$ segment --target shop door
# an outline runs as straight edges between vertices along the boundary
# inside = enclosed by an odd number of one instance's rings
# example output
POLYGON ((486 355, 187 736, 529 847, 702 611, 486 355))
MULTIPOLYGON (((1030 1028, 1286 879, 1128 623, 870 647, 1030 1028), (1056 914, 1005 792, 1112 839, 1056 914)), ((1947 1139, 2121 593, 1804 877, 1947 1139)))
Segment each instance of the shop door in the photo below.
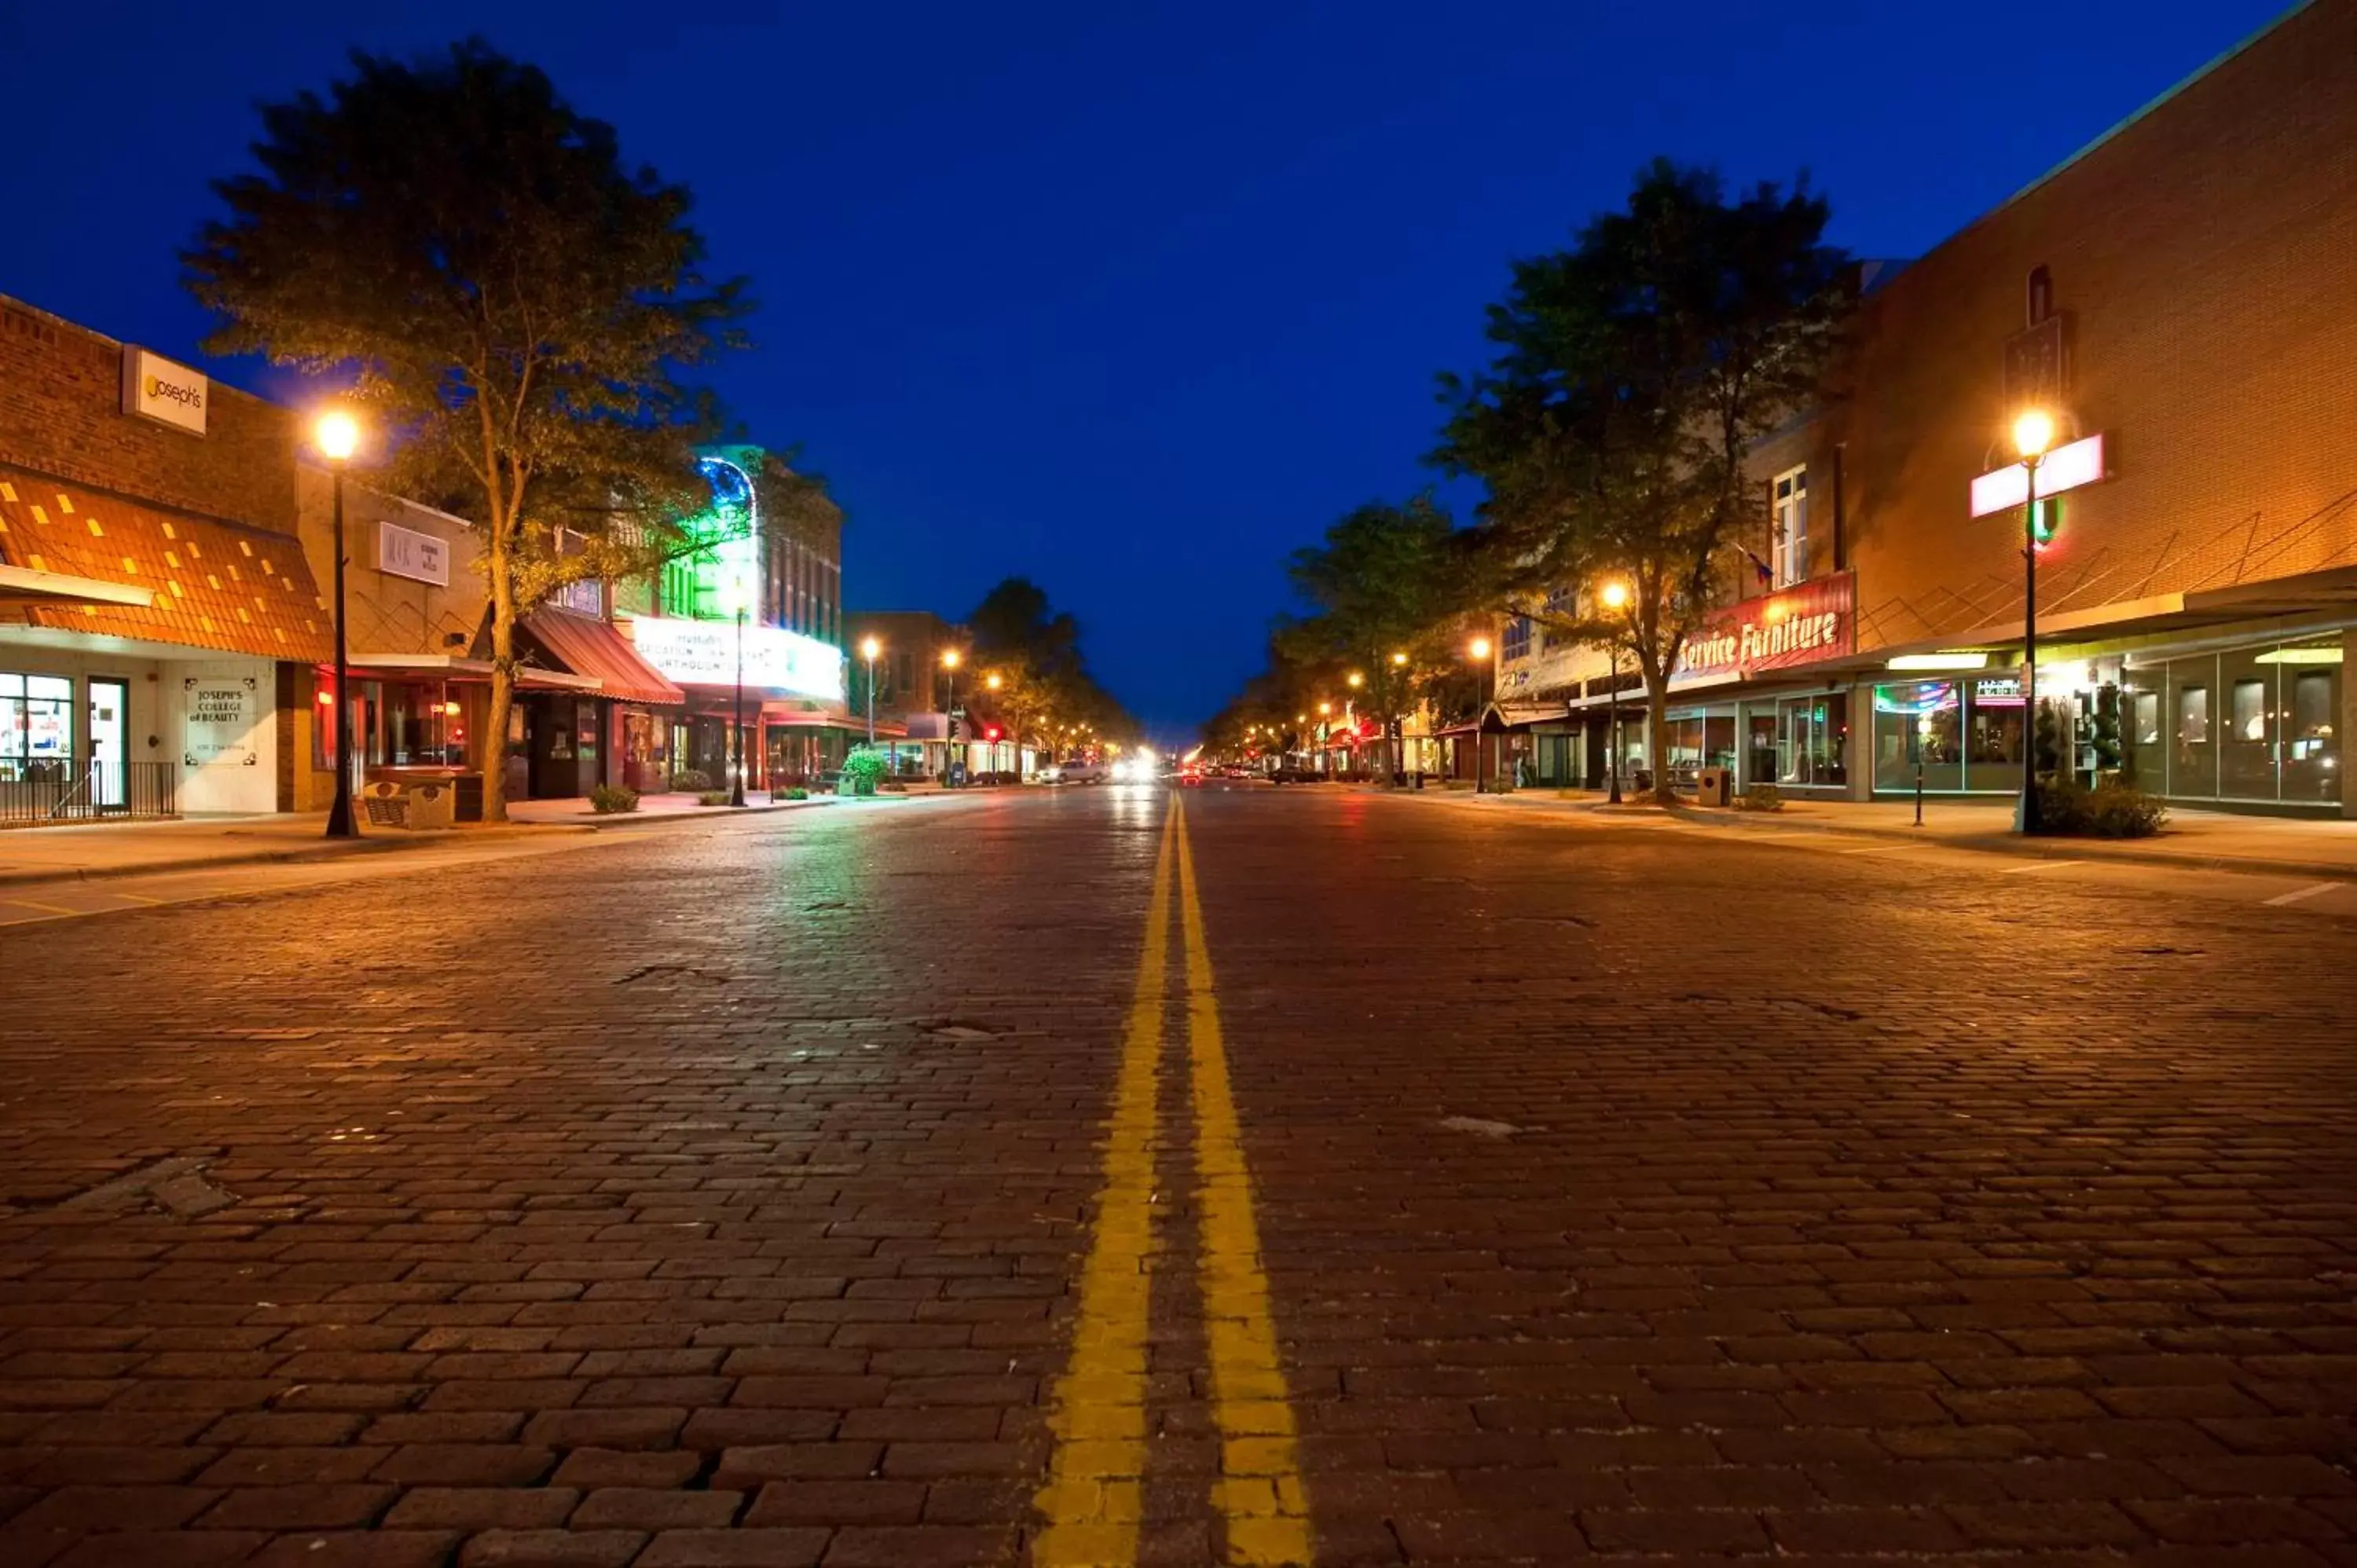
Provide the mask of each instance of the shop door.
POLYGON ((93 677, 88 682, 89 725, 91 767, 91 786, 92 804, 101 811, 123 811, 126 806, 125 776, 128 682, 120 679, 93 677))

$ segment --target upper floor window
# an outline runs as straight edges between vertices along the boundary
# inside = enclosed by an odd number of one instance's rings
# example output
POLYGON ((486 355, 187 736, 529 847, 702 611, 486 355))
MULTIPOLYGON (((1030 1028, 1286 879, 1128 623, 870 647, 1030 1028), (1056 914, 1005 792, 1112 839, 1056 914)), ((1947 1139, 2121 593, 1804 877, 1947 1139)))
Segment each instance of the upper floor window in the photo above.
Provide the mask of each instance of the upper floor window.
POLYGON ((2053 314, 2052 282, 2048 265, 2040 264, 2032 269, 2028 275, 2026 288, 2026 327, 2036 327, 2053 314))
POLYGON ((1506 621, 1501 639, 1501 659, 1510 661, 1528 658, 1532 650, 1532 618, 1526 616, 1516 616, 1506 621))
POLYGON ((1781 588, 1805 580, 1809 574, 1807 471, 1803 466, 1780 474, 1772 480, 1771 496, 1775 586, 1781 588))

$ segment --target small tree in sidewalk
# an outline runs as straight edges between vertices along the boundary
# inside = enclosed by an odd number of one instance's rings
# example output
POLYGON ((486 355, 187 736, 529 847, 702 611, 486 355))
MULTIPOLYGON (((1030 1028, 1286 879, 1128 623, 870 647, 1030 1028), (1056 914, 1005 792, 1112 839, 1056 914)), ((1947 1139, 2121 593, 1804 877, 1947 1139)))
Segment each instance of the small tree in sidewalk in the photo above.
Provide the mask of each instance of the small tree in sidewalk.
POLYGON ((262 170, 216 183, 230 216, 206 224, 184 259, 188 286, 221 323, 206 347, 350 379, 348 395, 393 448, 392 485, 466 516, 481 529, 492 633, 485 816, 504 815, 502 747, 514 686, 518 621, 565 581, 634 575, 683 547, 677 521, 708 504, 694 448, 719 433, 714 403, 680 377, 738 339, 742 286, 703 278, 704 242, 688 224, 689 192, 623 164, 613 130, 564 103, 544 74, 472 40, 413 63, 355 53, 350 78, 263 109, 262 170))
POLYGON ((1625 209, 1593 219, 1571 249, 1516 263, 1506 298, 1491 307, 1488 335, 1499 352, 1487 371, 1469 381, 1443 377, 1443 395, 1451 411, 1436 459, 1452 472, 1481 479, 1489 490, 1480 509, 1489 581, 1497 599, 1563 636, 1626 649, 1648 691, 1650 756, 1657 789, 1666 793, 1666 696, 1689 638, 1724 595, 1726 552, 1755 510, 1744 478, 1749 448, 1817 392, 1846 306, 1847 257, 1822 240, 1829 208, 1800 185, 1788 192, 1770 183, 1731 198, 1717 175, 1658 161, 1641 175, 1625 209), (1598 590, 1609 580, 1626 587, 1625 607, 1609 610, 1598 590))

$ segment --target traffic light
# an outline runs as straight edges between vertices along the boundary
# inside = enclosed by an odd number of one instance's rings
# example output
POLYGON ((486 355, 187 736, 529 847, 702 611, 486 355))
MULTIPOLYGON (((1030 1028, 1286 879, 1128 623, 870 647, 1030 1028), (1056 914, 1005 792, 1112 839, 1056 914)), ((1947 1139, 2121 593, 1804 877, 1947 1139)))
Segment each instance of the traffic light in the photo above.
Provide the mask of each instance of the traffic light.
POLYGON ((985 739, 995 744, 1002 738, 1002 731, 998 725, 993 725, 986 727, 985 734, 985 739))
POLYGON ((2062 519, 2062 497, 2038 497, 2032 512, 2031 528, 2035 547, 2041 552, 2049 547, 2059 532, 2062 519))

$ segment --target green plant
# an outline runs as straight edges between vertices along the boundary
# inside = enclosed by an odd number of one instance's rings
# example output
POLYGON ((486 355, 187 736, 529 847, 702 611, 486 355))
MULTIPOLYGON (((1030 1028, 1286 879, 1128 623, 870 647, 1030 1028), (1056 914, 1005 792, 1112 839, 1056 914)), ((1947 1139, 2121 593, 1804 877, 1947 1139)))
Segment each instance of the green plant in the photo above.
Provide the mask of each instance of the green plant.
POLYGON ((2062 721, 2055 704, 2050 701, 2040 701, 2037 705, 2034 727, 2034 740, 2037 772, 2043 778, 2058 774, 2063 767, 2063 749, 2062 721))
POLYGON ((2167 805, 2157 796, 2125 784, 2110 783, 2091 791, 2072 782, 2043 781, 2039 786, 2040 832, 2061 837, 2137 838, 2154 836, 2167 822, 2167 805))
POLYGON ((788 801, 800 801, 809 800, 810 791, 804 787, 796 786, 784 789, 779 798, 788 801))
POLYGON ((713 789, 713 780, 707 774, 698 769, 687 768, 675 771, 671 777, 670 787, 673 791, 685 793, 700 793, 713 789))
POLYGON ((731 795, 726 790, 705 790, 698 793, 697 801, 700 806, 708 807, 728 806, 731 802, 731 795))
POLYGON ((1752 811, 1781 811, 1785 803, 1777 786, 1770 782, 1760 781, 1749 784, 1734 803, 1736 809, 1752 811))
POLYGON ((846 757, 842 772, 843 792, 853 796, 874 796, 889 770, 889 761, 885 753, 872 746, 863 746, 852 750, 846 757))
POLYGON ((609 814, 636 811, 639 808, 640 795, 636 790, 621 786, 599 785, 592 788, 588 796, 592 811, 597 814, 609 814))

